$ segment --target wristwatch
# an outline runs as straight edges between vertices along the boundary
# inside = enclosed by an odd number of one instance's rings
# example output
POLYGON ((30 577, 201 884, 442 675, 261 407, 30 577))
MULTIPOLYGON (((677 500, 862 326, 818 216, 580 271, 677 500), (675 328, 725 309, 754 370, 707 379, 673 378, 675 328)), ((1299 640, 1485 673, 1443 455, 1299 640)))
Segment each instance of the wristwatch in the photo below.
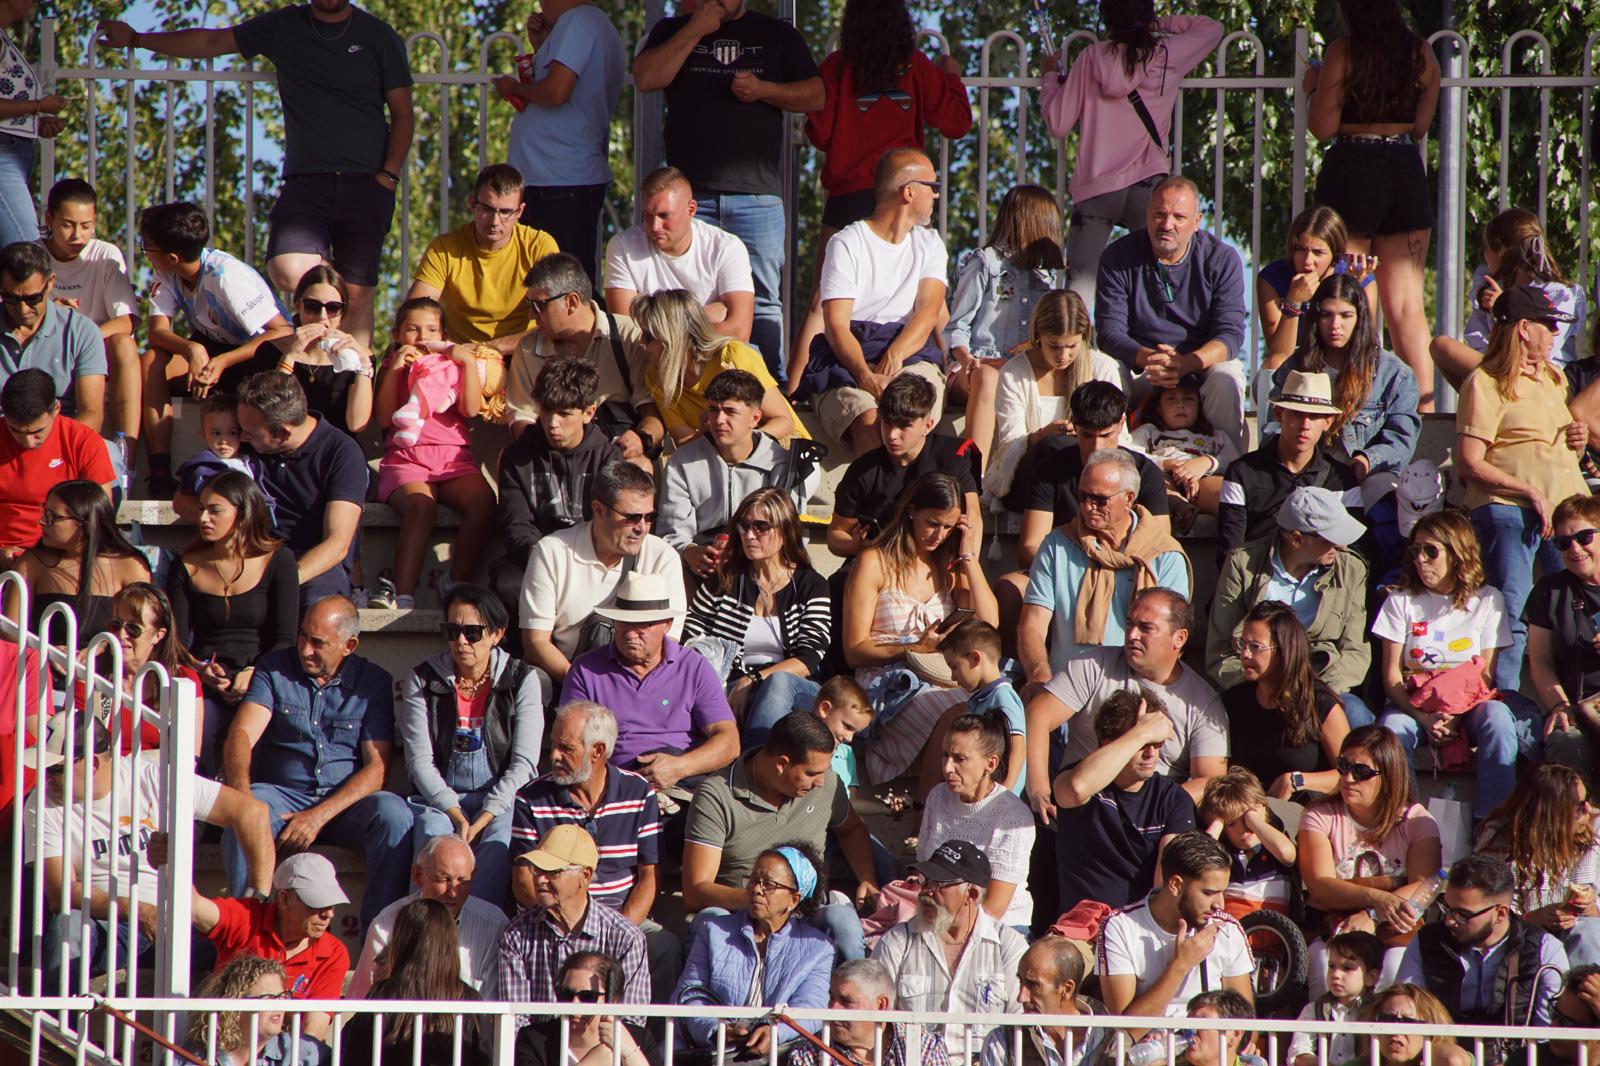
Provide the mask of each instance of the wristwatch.
POLYGON ((385 168, 377 171, 378 176, 387 177, 397 185, 401 182, 399 175, 385 168))
POLYGON ((246 901, 267 901, 268 895, 253 886, 246 889, 239 898, 246 901))
POLYGON ((1289 774, 1292 789, 1297 792, 1302 791, 1306 788, 1306 781, 1305 776, 1302 772, 1294 771, 1289 774))

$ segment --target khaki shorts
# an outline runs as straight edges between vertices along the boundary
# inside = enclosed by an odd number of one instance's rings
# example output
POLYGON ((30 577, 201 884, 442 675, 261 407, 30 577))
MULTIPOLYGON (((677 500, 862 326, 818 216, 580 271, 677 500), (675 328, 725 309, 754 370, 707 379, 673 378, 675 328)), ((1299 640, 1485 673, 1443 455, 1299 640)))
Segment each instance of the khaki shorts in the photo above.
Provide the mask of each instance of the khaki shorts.
MULTIPOLYGON (((845 386, 823 392, 815 402, 815 410, 824 432, 835 441, 848 445, 848 431, 855 421, 864 414, 877 408, 877 400, 867 391, 855 386, 845 386)), ((945 392, 945 378, 940 366, 929 362, 920 362, 900 370, 904 374, 914 374, 928 380, 934 387, 936 396, 934 409, 931 413, 936 424, 941 419, 945 392)))

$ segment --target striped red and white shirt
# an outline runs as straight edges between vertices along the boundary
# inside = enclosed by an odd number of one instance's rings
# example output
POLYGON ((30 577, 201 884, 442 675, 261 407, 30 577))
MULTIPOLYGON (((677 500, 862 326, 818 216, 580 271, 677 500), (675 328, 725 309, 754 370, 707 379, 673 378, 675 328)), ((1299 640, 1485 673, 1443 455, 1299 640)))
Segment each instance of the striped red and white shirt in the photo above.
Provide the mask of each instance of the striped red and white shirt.
POLYGON ((639 774, 609 764, 603 796, 593 812, 575 803, 567 787, 557 784, 548 773, 536 779, 518 792, 514 808, 511 848, 512 859, 535 849, 544 835, 557 826, 570 823, 579 825, 594 839, 601 859, 589 888, 591 898, 613 908, 620 908, 632 890, 638 867, 657 865, 660 828, 659 806, 651 785, 639 774))

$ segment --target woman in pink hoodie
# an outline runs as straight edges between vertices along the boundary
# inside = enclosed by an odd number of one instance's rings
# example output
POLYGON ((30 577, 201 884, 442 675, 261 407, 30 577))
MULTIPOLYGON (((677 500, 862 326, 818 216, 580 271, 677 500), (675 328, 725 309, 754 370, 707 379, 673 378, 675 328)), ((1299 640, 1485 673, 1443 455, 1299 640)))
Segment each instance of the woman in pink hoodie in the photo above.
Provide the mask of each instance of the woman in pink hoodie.
POLYGON ((1064 137, 1076 126, 1082 126, 1076 166, 1070 186, 1072 205, 1067 244, 1069 285, 1092 308, 1100 256, 1115 225, 1138 231, 1146 226, 1146 206, 1154 186, 1169 174, 1168 150, 1173 110, 1182 81, 1221 41, 1225 31, 1215 20, 1197 16, 1155 17, 1153 0, 1100 0, 1107 39, 1081 51, 1066 74, 1059 74, 1059 57, 1047 55, 1042 64, 1042 107, 1053 136, 1064 137))

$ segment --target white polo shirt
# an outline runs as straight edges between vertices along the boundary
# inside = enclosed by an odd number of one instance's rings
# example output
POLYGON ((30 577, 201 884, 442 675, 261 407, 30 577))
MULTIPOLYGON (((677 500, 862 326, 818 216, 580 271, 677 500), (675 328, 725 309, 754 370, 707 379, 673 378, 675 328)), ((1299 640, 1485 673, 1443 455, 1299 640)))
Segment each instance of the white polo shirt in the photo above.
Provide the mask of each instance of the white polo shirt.
MULTIPOLYGON (((569 660, 575 653, 582 625, 589 620, 595 609, 608 601, 620 583, 623 567, 621 563, 609 569, 596 555, 592 538, 592 523, 587 522, 540 538, 530 553, 522 586, 520 617, 521 629, 550 631, 557 647, 569 660)), ((687 603, 679 555, 662 538, 647 533, 634 566, 635 571, 669 577, 670 601, 675 617, 669 636, 679 640, 687 603)))

